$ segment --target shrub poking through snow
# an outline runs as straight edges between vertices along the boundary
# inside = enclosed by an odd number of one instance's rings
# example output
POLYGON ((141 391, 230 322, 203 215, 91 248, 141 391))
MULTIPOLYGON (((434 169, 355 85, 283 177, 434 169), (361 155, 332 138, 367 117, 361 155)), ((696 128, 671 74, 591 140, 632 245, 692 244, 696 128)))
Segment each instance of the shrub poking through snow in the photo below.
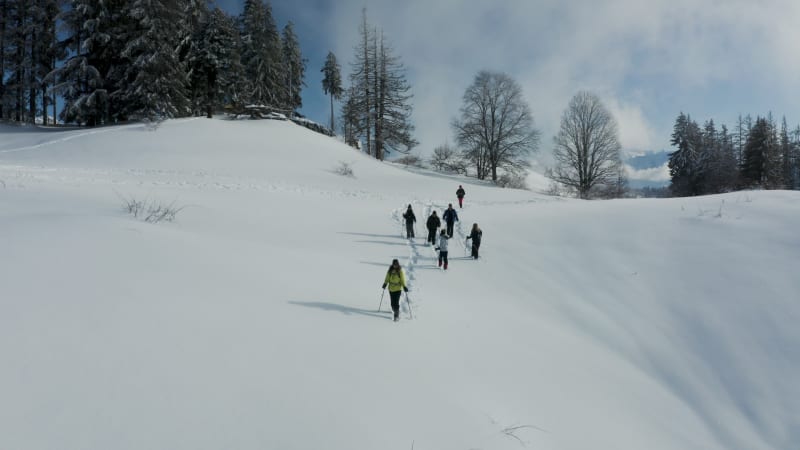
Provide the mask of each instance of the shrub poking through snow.
POLYGON ((354 174, 352 168, 349 163, 341 161, 340 160, 340 164, 334 171, 334 172, 340 175, 350 177, 354 177, 354 174))
POLYGON ((173 202, 168 204, 158 203, 154 201, 142 200, 138 200, 135 198, 123 198, 123 207, 126 212, 132 215, 136 218, 144 221, 148 223, 171 222, 175 220, 177 214, 185 208, 184 206, 179 207, 173 202))
POLYGON ((503 188, 519 189, 528 190, 529 188, 526 181, 525 175, 523 173, 507 172, 500 175, 496 181, 496 185, 503 188))
POLYGON ((419 157, 415 155, 405 155, 405 156, 398 158, 394 160, 395 163, 404 165, 409 166, 421 168, 425 168, 424 161, 419 157))

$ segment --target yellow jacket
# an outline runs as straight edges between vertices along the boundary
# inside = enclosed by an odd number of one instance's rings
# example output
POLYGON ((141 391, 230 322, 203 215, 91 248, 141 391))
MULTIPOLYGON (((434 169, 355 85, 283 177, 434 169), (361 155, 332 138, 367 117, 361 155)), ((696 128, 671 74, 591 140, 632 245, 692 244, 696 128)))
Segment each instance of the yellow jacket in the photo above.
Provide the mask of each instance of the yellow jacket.
POLYGON ((396 292, 401 290, 406 287, 406 283, 404 273, 401 267, 398 273, 394 271, 389 271, 385 278, 384 283, 388 285, 389 292, 396 292))

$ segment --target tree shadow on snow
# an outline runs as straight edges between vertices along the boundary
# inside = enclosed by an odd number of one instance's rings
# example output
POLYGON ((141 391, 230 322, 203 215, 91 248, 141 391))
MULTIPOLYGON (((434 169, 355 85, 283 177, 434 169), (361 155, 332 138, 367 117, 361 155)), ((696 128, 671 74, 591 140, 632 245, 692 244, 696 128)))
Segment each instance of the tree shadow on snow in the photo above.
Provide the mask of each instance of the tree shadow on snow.
MULTIPOLYGON (((325 302, 313 302, 289 301, 288 303, 299 306, 320 309, 326 311, 338 312, 347 315, 361 315, 384 319, 391 319, 391 309, 385 309, 381 312, 374 310, 361 309, 333 303, 325 302)), ((384 306, 388 305, 387 301, 384 301, 384 306)))
POLYGON ((400 256, 392 256, 385 262, 358 261, 362 264, 377 266, 386 268, 387 271, 390 266, 392 261, 392 259, 397 259, 401 261, 406 257, 400 256))
POLYGON ((393 234, 389 235, 383 234, 357 233, 359 232, 337 232, 338 234, 342 234, 358 236, 362 236, 376 238, 384 238, 401 239, 405 241, 407 238, 399 234, 393 234))
POLYGON ((362 243, 370 243, 374 244, 391 245, 405 246, 409 245, 405 242, 394 242, 375 240, 358 240, 353 242, 362 243))

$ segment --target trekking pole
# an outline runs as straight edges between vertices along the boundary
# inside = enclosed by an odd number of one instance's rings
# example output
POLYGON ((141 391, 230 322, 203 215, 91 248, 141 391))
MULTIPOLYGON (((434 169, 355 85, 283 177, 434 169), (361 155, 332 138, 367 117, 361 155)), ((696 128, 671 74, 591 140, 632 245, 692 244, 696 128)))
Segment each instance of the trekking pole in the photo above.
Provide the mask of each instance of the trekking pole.
POLYGON ((383 299, 385 294, 385 289, 386 288, 382 289, 382 293, 380 301, 379 306, 378 312, 381 312, 382 302, 383 299))
POLYGON ((412 320, 413 318, 413 312, 410 303, 409 299, 408 292, 405 292, 405 295, 407 303, 409 310, 409 316, 412 320))

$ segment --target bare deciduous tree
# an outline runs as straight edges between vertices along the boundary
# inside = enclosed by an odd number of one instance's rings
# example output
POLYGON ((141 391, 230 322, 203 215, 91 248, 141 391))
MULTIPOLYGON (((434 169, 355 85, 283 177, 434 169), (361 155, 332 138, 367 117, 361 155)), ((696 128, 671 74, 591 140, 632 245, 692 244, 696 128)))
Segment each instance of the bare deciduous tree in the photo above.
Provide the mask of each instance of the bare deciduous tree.
POLYGON ((435 148, 432 155, 429 160, 431 167, 440 172, 462 174, 467 174, 467 163, 455 149, 446 144, 435 148))
POLYGON ((528 106, 523 97, 521 88, 518 83, 507 74, 487 71, 481 71, 465 92, 461 109, 461 117, 452 123, 458 143, 462 147, 465 158, 475 165, 478 178, 485 179, 490 173, 493 181, 498 181, 498 169, 519 169, 529 166, 527 156, 537 149, 540 133, 534 128, 532 115, 528 106))
POLYGON ((560 129, 554 139, 555 143, 554 153, 555 167, 548 171, 548 176, 555 181, 576 190, 580 198, 589 198, 593 187, 616 185, 623 171, 620 153, 620 147, 616 121, 597 96, 589 92, 583 91, 575 95, 562 115, 560 129))

